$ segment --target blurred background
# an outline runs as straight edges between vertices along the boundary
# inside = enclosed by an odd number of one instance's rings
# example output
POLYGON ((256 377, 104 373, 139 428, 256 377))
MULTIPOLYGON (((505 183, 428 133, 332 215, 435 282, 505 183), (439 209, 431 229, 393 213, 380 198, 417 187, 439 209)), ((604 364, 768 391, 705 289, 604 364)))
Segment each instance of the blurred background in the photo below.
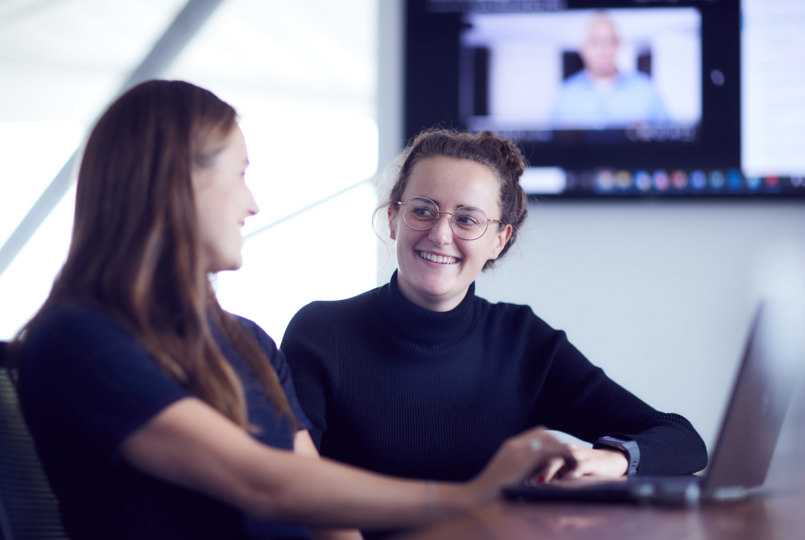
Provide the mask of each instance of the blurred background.
POLYGON ((68 250, 73 204, 72 173, 68 182, 54 180, 76 150, 95 119, 139 68, 145 77, 183 79, 208 88, 238 109, 251 161, 246 178, 262 211, 247 221, 243 271, 218 276, 220 296, 229 309, 258 320, 278 341, 290 316, 309 299, 343 297, 370 287, 375 283, 376 238, 370 224, 375 201, 373 179, 378 161, 377 88, 378 7, 376 0, 351 0, 347 2, 272 0, 233 0, 219 1, 153 0, 130 2, 122 0, 4 0, 0 2, 0 142, 3 167, 0 201, 0 242, 6 242, 27 216, 32 235, 3 248, 0 281, 0 338, 8 338, 40 305, 68 250))

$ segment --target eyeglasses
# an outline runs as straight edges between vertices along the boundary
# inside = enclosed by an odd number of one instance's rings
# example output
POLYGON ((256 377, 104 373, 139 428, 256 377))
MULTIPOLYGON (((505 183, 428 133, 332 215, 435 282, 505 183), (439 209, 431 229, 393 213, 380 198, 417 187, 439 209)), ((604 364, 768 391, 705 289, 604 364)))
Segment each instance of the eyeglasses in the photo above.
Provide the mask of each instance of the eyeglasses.
POLYGON ((474 240, 484 236, 489 223, 502 223, 502 221, 488 218, 485 212, 477 208, 466 206, 457 207, 454 212, 440 211, 437 204, 433 201, 424 197, 414 197, 406 202, 400 201, 396 203, 402 210, 403 221, 409 228, 419 231, 424 231, 432 229, 444 214, 449 215, 450 219, 449 223, 452 230, 459 238, 466 240, 474 240))

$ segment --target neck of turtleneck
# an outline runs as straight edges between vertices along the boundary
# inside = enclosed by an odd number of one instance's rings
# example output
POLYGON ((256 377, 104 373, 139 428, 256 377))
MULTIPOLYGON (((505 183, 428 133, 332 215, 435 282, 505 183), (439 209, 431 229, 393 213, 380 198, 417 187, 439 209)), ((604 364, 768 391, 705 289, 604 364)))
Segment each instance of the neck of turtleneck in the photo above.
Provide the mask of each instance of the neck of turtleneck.
POLYGON ((466 295, 459 305, 453 309, 445 312, 432 311, 421 307, 408 300, 400 291, 397 280, 396 270, 387 286, 383 298, 393 333, 405 339, 413 340, 422 345, 444 345, 454 340, 462 338, 470 331, 473 325, 474 315, 473 303, 475 296, 475 283, 471 284, 466 295))

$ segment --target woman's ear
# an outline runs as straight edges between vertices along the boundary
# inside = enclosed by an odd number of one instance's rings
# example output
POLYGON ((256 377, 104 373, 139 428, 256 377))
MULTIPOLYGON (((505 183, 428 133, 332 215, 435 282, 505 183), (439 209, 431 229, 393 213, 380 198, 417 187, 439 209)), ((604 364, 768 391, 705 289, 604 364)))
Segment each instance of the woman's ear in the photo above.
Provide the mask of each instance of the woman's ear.
POLYGON ((513 229, 512 225, 507 224, 496 233, 496 241, 493 247, 491 259, 497 259, 497 258, 511 237, 513 229))
POLYGON ((394 214, 393 210, 391 206, 389 206, 387 211, 389 228, 390 233, 390 237, 392 240, 396 240, 396 228, 394 225, 394 214))

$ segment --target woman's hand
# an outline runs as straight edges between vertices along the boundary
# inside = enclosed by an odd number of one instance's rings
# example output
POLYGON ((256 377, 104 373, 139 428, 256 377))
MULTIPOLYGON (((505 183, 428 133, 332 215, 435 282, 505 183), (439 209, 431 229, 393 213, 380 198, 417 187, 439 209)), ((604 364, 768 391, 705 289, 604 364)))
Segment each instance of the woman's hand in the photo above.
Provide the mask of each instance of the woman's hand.
POLYGON ((478 503, 490 501, 499 498, 501 487, 522 482, 545 470, 550 467, 554 475, 558 473, 567 474, 577 466, 576 460, 569 446, 559 441, 542 427, 538 427, 511 438, 504 442, 487 466, 468 486, 473 491, 478 503))
POLYGON ((529 480, 538 483, 549 482, 556 478, 576 478, 584 476, 592 476, 604 478, 616 478, 624 475, 628 469, 628 459, 622 452, 612 449, 595 449, 580 446, 570 443, 565 443, 565 447, 571 452, 576 462, 576 466, 572 469, 567 469, 563 460, 554 458, 546 466, 543 470, 529 480))

